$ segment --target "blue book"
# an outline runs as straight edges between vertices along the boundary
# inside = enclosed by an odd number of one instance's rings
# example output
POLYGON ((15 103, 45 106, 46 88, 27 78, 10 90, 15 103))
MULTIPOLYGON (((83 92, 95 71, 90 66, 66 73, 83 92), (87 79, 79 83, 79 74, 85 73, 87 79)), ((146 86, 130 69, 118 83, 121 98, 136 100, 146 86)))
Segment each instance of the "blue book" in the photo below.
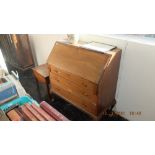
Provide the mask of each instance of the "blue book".
POLYGON ((5 103, 17 97, 18 97, 17 91, 15 86, 11 81, 7 81, 9 82, 6 82, 2 84, 0 84, 0 105, 5 103))

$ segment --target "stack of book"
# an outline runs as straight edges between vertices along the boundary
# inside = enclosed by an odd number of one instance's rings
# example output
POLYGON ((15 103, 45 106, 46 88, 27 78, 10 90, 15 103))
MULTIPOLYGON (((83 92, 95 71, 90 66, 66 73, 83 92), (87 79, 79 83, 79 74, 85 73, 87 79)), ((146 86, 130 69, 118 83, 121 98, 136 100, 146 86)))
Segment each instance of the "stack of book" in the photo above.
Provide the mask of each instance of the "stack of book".
POLYGON ((44 101, 40 103, 40 106, 37 105, 33 103, 31 104, 27 103, 21 106, 18 105, 11 108, 6 111, 6 114, 9 119, 9 120, 14 121, 66 121, 70 120, 68 119, 54 108, 44 101))

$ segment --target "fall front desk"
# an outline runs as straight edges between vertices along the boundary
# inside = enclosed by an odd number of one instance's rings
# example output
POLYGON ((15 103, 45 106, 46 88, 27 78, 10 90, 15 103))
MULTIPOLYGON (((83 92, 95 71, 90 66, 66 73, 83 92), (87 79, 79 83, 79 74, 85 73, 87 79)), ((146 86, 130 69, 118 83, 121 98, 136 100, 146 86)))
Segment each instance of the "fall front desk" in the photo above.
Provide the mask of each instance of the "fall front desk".
POLYGON ((120 62, 121 54, 121 50, 115 47, 111 47, 107 45, 100 46, 96 46, 94 42, 91 46, 91 44, 84 44, 82 45, 78 44, 74 45, 67 42, 56 42, 48 58, 49 77, 51 85, 52 92, 69 102, 78 108, 82 110, 87 113, 95 119, 101 118, 103 112, 110 108, 114 106, 115 102, 115 95, 117 83, 120 62))

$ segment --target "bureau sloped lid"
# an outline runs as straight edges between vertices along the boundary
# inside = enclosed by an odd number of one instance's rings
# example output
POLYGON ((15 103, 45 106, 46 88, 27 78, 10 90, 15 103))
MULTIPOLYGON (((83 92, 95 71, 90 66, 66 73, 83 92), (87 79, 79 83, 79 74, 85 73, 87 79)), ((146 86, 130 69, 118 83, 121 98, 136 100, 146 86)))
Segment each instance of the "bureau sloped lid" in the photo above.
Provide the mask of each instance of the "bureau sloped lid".
POLYGON ((104 70, 104 68, 108 60, 109 56, 108 54, 100 53, 87 49, 86 49, 71 45, 58 42, 56 42, 48 58, 48 64, 50 65, 54 65, 54 66, 72 74, 79 76, 92 82, 97 84, 104 70))

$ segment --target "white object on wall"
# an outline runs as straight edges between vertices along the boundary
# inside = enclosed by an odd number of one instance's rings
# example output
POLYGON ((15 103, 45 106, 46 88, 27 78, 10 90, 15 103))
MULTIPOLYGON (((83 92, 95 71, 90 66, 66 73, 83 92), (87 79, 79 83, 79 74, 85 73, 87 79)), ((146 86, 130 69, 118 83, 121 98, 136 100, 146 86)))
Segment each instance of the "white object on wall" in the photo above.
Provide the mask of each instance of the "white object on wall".
POLYGON ((125 111, 126 115, 126 117, 130 119, 131 120, 155 120, 155 46, 149 45, 140 44, 140 43, 129 42, 127 47, 126 49, 126 53, 124 58, 125 60, 124 65, 124 69, 121 75, 122 77, 121 83, 119 89, 118 101, 117 110, 121 111, 125 111), (140 112, 142 114, 136 114, 136 112, 140 112))
POLYGON ((72 44, 77 44, 79 40, 79 34, 67 34, 67 38, 68 36, 67 40, 72 44))

